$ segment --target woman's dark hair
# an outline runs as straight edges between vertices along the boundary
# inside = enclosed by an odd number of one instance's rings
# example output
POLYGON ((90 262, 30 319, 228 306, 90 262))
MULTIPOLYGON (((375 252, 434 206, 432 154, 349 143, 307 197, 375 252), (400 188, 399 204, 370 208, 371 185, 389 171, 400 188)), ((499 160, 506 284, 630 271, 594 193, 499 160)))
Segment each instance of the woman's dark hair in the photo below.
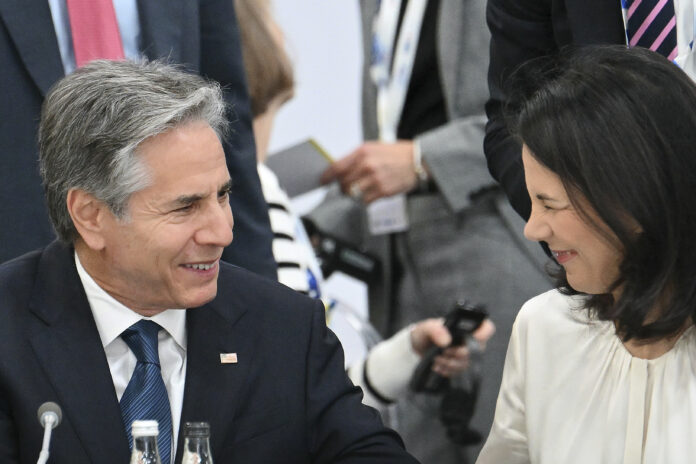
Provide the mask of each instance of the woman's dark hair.
MULTIPOLYGON (((678 333, 689 318, 696 320, 696 145, 696 86, 682 70, 658 54, 644 49, 628 49, 624 46, 598 46, 564 52, 553 70, 546 70, 547 80, 519 106, 515 132, 537 161, 559 176, 574 206, 589 223, 599 229, 580 200, 584 199, 615 236, 623 255, 618 278, 609 291, 621 287, 621 293, 616 302, 610 294, 594 295, 588 299, 587 308, 600 319, 616 321, 618 334, 626 340, 633 338, 641 340, 658 339, 678 333)), ((559 289, 568 294, 578 293, 569 286, 565 273, 561 269, 559 289)))

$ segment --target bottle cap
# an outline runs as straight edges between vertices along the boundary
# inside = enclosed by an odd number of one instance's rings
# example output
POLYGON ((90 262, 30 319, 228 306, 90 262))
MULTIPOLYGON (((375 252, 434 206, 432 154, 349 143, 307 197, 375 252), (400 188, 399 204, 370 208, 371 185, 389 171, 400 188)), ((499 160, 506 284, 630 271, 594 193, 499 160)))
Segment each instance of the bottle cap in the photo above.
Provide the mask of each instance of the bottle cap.
POLYGON ((158 436, 158 422, 155 420, 137 420, 132 423, 132 437, 153 436, 158 436))
POLYGON ((189 437, 210 438, 210 425, 206 422, 185 422, 184 427, 184 436, 189 437))

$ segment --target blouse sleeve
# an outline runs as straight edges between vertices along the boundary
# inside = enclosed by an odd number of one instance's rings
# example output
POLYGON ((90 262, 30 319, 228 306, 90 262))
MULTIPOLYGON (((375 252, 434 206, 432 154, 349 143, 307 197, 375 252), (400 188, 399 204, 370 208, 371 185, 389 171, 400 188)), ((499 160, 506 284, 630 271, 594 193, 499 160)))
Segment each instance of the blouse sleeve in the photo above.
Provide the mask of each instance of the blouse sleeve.
MULTIPOLYGON (((531 463, 529 455, 525 405, 525 359, 526 333, 524 320, 519 316, 513 327, 505 362, 501 386, 497 402, 493 425, 486 442, 476 462, 478 464, 527 464, 531 463)), ((521 317, 525 311, 520 311, 521 317)))

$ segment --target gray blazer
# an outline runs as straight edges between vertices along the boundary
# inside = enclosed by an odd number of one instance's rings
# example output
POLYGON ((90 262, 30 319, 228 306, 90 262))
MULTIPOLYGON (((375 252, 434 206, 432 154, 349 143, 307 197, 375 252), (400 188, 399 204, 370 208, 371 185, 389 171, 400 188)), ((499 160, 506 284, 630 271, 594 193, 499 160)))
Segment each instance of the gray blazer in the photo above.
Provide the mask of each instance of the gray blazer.
MULTIPOLYGON (((454 212, 459 212, 470 205, 469 194, 495 183, 488 171, 482 148, 486 120, 484 106, 488 93, 486 76, 489 56, 489 33, 485 25, 485 2, 478 0, 441 0, 437 29, 437 39, 436 43, 439 67, 448 118, 448 123, 421 135, 416 138, 420 144, 425 162, 447 205, 454 212)), ((376 88, 369 75, 369 66, 363 68, 362 114, 363 132, 366 140, 378 139, 378 130, 376 115, 376 88)), ((378 0, 361 0, 363 50, 366 64, 370 62, 371 49, 372 22, 378 11, 378 0)))
MULTIPOLYGON (((424 159, 439 190, 439 194, 408 196, 408 211, 411 228, 405 235, 430 235, 428 228, 439 227, 435 222, 449 216, 455 223, 461 214, 466 214, 471 204, 471 194, 496 184, 488 172, 483 150, 483 143, 485 119, 484 106, 488 94, 486 78, 488 59, 489 34, 485 24, 485 0, 441 0, 438 22, 436 44, 448 120, 446 124, 418 136, 424 159)), ((358 203, 334 189, 327 194, 327 199, 308 215, 320 229, 378 255, 384 265, 381 282, 370 291, 370 309, 372 322, 386 335, 399 327, 388 327, 396 321, 387 321, 392 291, 391 249, 386 236, 371 236, 368 230, 365 209, 358 203)), ((533 258, 540 270, 545 259, 537 246, 521 238, 523 223, 503 198, 498 198, 494 206, 522 255, 533 258)), ((363 70, 362 117, 365 140, 376 139, 378 135, 376 116, 376 88, 371 80, 367 64, 363 70)), ((370 63, 372 22, 378 11, 378 0, 360 0, 362 19, 362 34, 365 63, 370 63)), ((413 252, 417 254, 442 253, 442 248, 455 247, 451 252, 457 254, 461 252, 462 246, 451 237, 446 240, 433 240, 413 252)), ((446 278, 454 288, 461 277, 455 273, 446 278)))
MULTIPOLYGON (((454 213, 460 212, 470 205, 470 194, 495 184, 488 171, 482 148, 485 122, 484 105, 488 94, 486 76, 488 65, 489 34, 485 24, 485 2, 480 0, 441 0, 436 46, 448 119, 448 123, 418 136, 424 159, 447 207, 454 213)), ((328 199, 309 215, 320 228, 350 242, 373 241, 367 234, 365 213, 356 202, 334 191, 329 193, 328 199)), ((376 115, 376 88, 369 75, 369 66, 365 65, 363 69, 362 96, 362 119, 364 140, 378 139, 378 128, 376 115)), ((379 0, 360 0, 362 27, 363 55, 365 64, 370 63, 372 22, 378 11, 379 0)))

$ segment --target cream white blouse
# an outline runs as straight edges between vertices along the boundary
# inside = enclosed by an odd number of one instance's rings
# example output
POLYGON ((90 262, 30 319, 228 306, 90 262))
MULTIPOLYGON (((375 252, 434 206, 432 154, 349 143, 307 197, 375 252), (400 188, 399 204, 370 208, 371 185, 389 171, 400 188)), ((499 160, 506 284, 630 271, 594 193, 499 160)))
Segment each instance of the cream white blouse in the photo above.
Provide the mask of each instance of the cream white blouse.
POLYGON ((522 308, 513 327, 492 430, 476 464, 574 464, 662 464, 696 463, 696 330, 693 325, 684 332, 670 351, 652 361, 636 358, 629 353, 616 335, 612 322, 591 320, 581 307, 582 297, 567 297, 554 290, 530 299, 522 308))

